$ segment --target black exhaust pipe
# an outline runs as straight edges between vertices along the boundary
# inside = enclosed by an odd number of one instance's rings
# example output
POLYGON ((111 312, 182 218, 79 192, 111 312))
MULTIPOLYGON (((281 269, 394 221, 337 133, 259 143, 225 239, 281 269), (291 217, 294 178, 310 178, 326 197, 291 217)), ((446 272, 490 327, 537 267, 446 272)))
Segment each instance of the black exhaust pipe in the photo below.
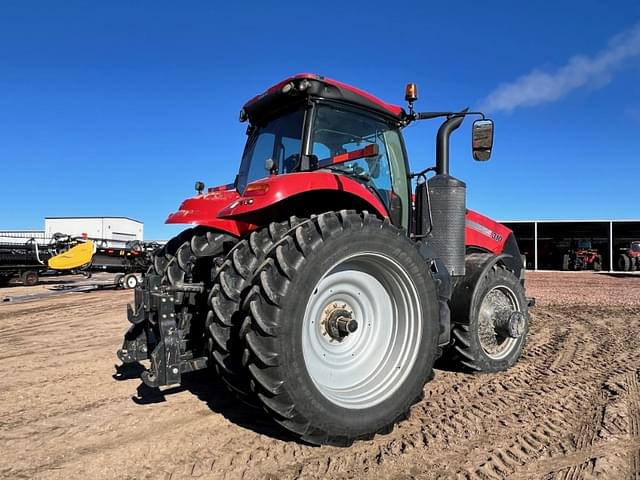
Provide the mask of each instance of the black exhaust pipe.
MULTIPOLYGON (((453 116, 445 121, 440 127, 437 133, 436 148, 436 174, 441 175, 449 175, 449 141, 451 133, 460 127, 465 118, 463 114, 459 116, 453 116)), ((466 113, 469 109, 468 107, 459 113, 466 113)))
MULTIPOLYGON (((440 127, 437 134, 436 149, 436 175, 428 180, 427 185, 429 191, 430 205, 433 223, 432 231, 430 235, 429 242, 446 266, 450 276, 465 276, 465 227, 466 205, 466 187, 465 183, 449 175, 449 138, 452 132, 459 128, 464 119, 464 115, 450 117, 440 127)), ((461 114, 469 110, 465 109, 461 114)))

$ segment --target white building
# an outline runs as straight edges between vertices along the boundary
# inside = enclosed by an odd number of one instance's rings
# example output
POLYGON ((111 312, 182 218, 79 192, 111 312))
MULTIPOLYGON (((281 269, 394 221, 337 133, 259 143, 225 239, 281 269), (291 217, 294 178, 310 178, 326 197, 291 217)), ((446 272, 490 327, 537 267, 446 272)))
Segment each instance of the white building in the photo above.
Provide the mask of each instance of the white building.
POLYGON ((60 233, 76 237, 85 237, 90 239, 105 240, 106 246, 123 246, 125 242, 133 240, 143 240, 143 222, 126 217, 45 217, 45 235, 50 238, 56 233, 60 233))

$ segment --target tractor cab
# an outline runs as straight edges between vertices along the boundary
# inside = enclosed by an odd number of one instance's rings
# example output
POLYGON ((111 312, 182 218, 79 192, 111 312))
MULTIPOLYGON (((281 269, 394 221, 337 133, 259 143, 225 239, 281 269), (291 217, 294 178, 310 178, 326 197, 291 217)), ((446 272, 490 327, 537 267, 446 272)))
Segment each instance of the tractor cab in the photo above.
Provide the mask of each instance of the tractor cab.
POLYGON ((393 223, 407 228, 409 223, 410 199, 408 176, 408 164, 400 130, 403 125, 404 110, 344 84, 313 75, 301 75, 280 84, 248 102, 241 111, 240 118, 249 122, 247 130, 248 136, 236 185, 241 195, 250 183, 272 176, 320 170, 349 177, 369 189, 382 203, 393 223))

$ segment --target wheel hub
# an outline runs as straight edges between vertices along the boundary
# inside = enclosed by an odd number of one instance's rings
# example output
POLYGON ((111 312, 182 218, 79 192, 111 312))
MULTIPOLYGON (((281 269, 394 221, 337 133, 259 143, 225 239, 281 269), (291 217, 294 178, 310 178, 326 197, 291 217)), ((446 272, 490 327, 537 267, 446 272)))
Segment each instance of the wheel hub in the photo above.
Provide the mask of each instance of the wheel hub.
POLYGON ((496 319, 495 326, 496 331, 505 337, 518 338, 524 333, 525 323, 524 315, 518 311, 513 311, 509 317, 502 316, 496 319))
POLYGON ((334 302, 329 305, 324 309, 321 322, 323 329, 323 335, 328 335, 331 340, 343 341, 346 336, 356 331, 358 327, 358 323, 353 317, 353 312, 349 306, 345 303, 341 304, 334 302))

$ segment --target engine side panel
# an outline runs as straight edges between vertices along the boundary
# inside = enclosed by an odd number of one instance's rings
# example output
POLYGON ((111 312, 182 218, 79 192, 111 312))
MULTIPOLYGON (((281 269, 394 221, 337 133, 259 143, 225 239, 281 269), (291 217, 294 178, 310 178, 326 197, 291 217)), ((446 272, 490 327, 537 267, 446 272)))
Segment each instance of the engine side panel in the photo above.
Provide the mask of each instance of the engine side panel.
POLYGON ((513 233, 509 228, 481 214, 472 210, 467 210, 466 216, 465 237, 465 245, 468 247, 473 246, 492 253, 497 254, 503 253, 509 236, 513 233))

